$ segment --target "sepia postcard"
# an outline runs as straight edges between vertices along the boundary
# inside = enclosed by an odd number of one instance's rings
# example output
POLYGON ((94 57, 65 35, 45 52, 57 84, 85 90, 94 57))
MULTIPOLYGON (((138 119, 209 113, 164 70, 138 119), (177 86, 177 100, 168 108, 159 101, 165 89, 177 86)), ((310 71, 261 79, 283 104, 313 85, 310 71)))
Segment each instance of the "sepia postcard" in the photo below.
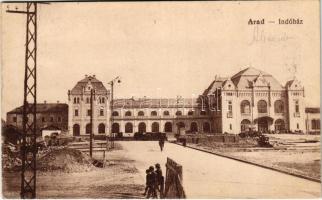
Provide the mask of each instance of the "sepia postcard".
POLYGON ((181 199, 232 199, 321 198, 320 91, 320 0, 297 1, 153 1, 43 2, 1 2, 1 105, 1 198, 18 199, 34 198, 41 199, 141 199, 148 198, 181 199))

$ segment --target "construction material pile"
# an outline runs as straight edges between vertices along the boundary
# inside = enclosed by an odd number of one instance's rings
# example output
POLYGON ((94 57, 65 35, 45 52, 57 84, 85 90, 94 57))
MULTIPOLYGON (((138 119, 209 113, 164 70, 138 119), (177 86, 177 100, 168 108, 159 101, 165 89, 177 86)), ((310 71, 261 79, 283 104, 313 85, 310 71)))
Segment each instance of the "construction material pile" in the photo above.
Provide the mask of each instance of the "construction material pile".
POLYGON ((9 143, 10 144, 3 144, 2 149, 2 165, 4 170, 20 170, 21 165, 22 163, 20 157, 20 153, 14 145, 9 143))
POLYGON ((94 167, 92 164, 92 159, 87 155, 77 150, 68 148, 60 148, 58 149, 52 149, 46 154, 39 159, 37 163, 37 168, 41 171, 49 171, 60 170, 60 171, 69 173, 74 172, 80 172, 89 171, 93 169, 94 167))

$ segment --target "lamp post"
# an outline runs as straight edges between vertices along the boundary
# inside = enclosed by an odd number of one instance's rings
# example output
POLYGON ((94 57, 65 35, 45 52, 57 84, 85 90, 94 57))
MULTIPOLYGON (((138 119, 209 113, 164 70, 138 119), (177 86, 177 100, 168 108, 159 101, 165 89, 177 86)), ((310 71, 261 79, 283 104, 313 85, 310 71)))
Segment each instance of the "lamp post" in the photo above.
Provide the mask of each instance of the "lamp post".
POLYGON ((121 83, 121 80, 119 76, 118 76, 112 80, 107 84, 110 84, 111 86, 111 99, 110 108, 111 112, 110 117, 110 127, 111 143, 111 147, 114 148, 114 134, 112 133, 113 129, 112 131, 113 117, 113 112, 114 96, 114 84, 117 83, 121 83))

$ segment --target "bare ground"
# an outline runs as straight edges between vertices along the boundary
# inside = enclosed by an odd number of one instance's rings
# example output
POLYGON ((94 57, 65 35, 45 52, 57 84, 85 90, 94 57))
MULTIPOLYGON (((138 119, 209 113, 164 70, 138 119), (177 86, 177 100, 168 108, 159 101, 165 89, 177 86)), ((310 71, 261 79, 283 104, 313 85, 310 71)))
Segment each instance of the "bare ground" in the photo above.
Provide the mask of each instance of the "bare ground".
MULTIPOLYGON (((144 190, 143 180, 135 166, 135 161, 127 159, 126 156, 115 159, 107 160, 107 166, 104 168, 96 168, 90 171, 67 173, 61 171, 41 172, 37 174, 37 198, 143 198, 141 194, 144 190)), ((3 171, 3 198, 19 198, 20 186, 20 176, 19 172, 15 172, 3 171)), ((101 157, 101 155, 94 153, 94 157, 101 157)))
POLYGON ((276 134, 274 135, 268 135, 270 138, 270 142, 275 146, 272 148, 267 148, 249 147, 243 148, 241 144, 238 148, 230 146, 226 147, 223 145, 209 143, 196 145, 194 144, 189 144, 189 145, 233 157, 254 163, 278 169, 300 175, 316 179, 321 180, 321 175, 320 171, 321 165, 320 156, 321 158, 320 147, 320 140, 319 136, 313 135, 306 135, 276 134))

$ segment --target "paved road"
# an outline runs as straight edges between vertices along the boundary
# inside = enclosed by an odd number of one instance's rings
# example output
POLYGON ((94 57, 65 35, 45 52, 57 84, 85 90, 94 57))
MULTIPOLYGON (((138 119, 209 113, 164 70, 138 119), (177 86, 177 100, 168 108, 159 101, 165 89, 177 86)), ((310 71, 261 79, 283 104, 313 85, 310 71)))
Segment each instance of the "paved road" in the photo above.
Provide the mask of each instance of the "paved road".
POLYGON ((166 143, 164 151, 161 153, 157 142, 143 142, 123 141, 122 144, 128 157, 137 161, 137 167, 141 173, 142 179, 145 177, 145 170, 149 165, 153 165, 159 161, 165 174, 165 166, 166 158, 169 157, 173 159, 183 166, 183 184, 188 198, 312 198, 321 196, 321 184, 300 178, 244 163, 202 152, 173 144, 166 143))

